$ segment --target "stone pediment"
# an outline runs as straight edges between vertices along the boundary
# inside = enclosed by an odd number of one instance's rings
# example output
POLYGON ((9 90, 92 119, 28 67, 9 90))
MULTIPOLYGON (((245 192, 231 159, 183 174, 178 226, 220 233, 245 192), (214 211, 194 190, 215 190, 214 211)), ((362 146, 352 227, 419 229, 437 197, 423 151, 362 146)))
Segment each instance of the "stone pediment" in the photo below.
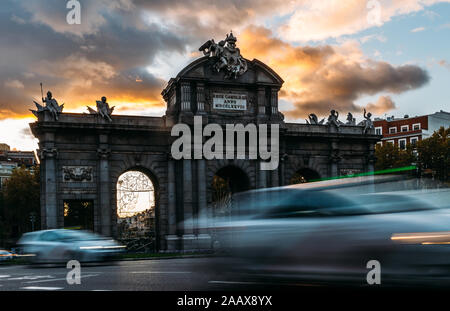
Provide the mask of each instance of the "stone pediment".
POLYGON ((192 79, 208 80, 214 82, 233 83, 254 84, 259 83, 276 85, 280 87, 284 82, 278 74, 268 66, 262 62, 256 59, 250 60, 246 60, 248 64, 248 70, 243 74, 235 79, 226 78, 226 74, 223 72, 218 72, 213 70, 213 60, 209 57, 205 56, 194 61, 181 70, 175 79, 181 79, 185 78, 192 79))
POLYGON ((272 69, 261 61, 256 59, 250 60, 243 57, 240 50, 236 45, 237 38, 231 33, 223 40, 216 42, 212 39, 205 42, 199 49, 205 55, 195 60, 181 70, 175 78, 170 79, 162 94, 167 105, 166 116, 166 124, 174 124, 178 122, 191 122, 191 115, 208 115, 211 122, 215 117, 217 122, 227 118, 246 123, 250 120, 256 120, 269 119, 274 122, 282 122, 283 116, 278 110, 278 93, 284 82, 280 76, 272 69))

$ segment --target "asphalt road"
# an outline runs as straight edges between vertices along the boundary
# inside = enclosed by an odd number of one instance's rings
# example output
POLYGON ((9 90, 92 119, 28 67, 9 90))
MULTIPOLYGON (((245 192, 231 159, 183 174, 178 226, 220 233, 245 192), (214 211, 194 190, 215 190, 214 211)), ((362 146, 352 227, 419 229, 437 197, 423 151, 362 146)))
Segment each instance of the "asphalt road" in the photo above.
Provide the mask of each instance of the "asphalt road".
POLYGON ((268 278, 264 281, 252 279, 221 273, 220 264, 211 257, 203 257, 199 258, 184 258, 126 261, 122 261, 111 264, 81 264, 81 284, 68 284, 67 275, 70 270, 65 267, 57 267, 22 265, 0 266, 0 292, 7 291, 229 291, 256 290, 283 291, 287 290, 296 292, 301 289, 320 290, 326 290, 335 287, 331 283, 321 282, 271 283, 272 278, 268 278), (215 266, 214 272, 207 268, 215 266))
POLYGON ((0 266, 0 291, 17 290, 36 290, 107 291, 115 290, 124 291, 161 291, 172 290, 181 291, 204 290, 213 290, 216 286, 214 281, 219 281, 213 275, 209 275, 203 271, 199 271, 199 267, 207 262, 210 258, 181 258, 177 259, 146 260, 136 261, 123 261, 107 265, 81 265, 81 284, 69 285, 66 279, 67 273, 71 270, 64 267, 35 267, 23 265, 9 266, 0 266))
MULTIPOLYGON (((70 270, 65 267, 20 265, 0 266, 0 291, 206 291, 270 289, 272 284, 229 279, 231 276, 210 271, 204 267, 210 266, 212 258, 186 258, 151 260, 123 261, 114 263, 81 265, 81 284, 68 284, 66 277, 70 270)), ((295 284, 302 286, 308 286, 308 284, 295 284)))
MULTIPOLYGON (((81 284, 69 285, 65 277, 70 270, 63 267, 35 267, 23 265, 7 266, 0 266, 0 294, 6 295, 1 304, 13 302, 15 306, 28 297, 23 295, 23 291, 29 292, 35 304, 41 298, 43 303, 48 304, 48 299, 53 299, 53 293, 68 291, 83 291, 83 295, 91 291, 146 291, 145 295, 152 294, 152 300, 162 304, 171 305, 171 309, 190 310, 188 302, 181 306, 179 300, 196 298, 200 299, 209 299, 211 309, 228 309, 231 305, 242 310, 245 303, 258 301, 261 305, 246 307, 252 310, 273 310, 277 307, 283 306, 282 310, 290 309, 292 305, 304 304, 308 300, 316 306, 329 305, 335 307, 336 302, 341 301, 348 307, 348 297, 358 296, 368 300, 371 304, 383 301, 380 295, 387 292, 366 290, 355 292, 354 287, 349 291, 331 289, 325 285, 302 283, 280 285, 238 280, 217 272, 210 272, 204 268, 210 265, 212 258, 186 258, 151 260, 127 261, 118 262, 112 265, 81 265, 81 284), (173 298, 170 292, 158 293, 147 291, 181 291, 182 295, 177 292, 173 298), (190 293, 190 291, 208 291, 212 293, 197 292, 190 293), (18 293, 12 293, 7 291, 21 291, 18 293), (12 298, 11 294, 18 295, 12 298), (44 290, 48 295, 43 295, 44 290)), ((91 305, 95 303, 103 304, 108 294, 104 293, 101 299, 75 299, 70 304, 85 307, 87 302, 91 305)), ((405 295, 394 290, 394 297, 404 297, 406 302, 411 295, 408 291, 405 295)), ((204 300, 202 304, 196 305, 198 310, 208 308, 204 300)), ((118 293, 111 293, 108 295, 118 295, 118 293)), ((119 300, 118 296, 113 296, 119 300)))

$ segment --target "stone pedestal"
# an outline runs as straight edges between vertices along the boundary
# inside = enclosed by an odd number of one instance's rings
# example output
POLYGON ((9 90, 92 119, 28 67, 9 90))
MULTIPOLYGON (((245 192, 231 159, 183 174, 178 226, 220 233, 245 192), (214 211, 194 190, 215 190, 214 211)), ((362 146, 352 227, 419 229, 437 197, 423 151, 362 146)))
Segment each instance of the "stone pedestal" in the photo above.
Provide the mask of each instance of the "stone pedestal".
POLYGON ((187 251, 192 251, 197 250, 197 240, 196 235, 192 234, 183 234, 181 240, 182 238, 182 250, 186 252, 187 251))
POLYGON ((166 239, 167 250, 168 252, 173 251, 177 251, 179 250, 180 238, 176 235, 166 235, 165 239, 166 239))

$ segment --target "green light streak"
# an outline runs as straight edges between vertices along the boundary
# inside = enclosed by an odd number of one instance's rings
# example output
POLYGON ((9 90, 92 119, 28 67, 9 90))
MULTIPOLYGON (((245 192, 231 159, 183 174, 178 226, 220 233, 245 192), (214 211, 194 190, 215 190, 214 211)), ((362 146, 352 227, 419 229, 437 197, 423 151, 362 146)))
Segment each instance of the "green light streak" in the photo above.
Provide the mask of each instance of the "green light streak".
POLYGON ((330 180, 340 179, 356 177, 369 176, 385 174, 392 173, 408 171, 415 170, 417 167, 413 165, 412 166, 408 166, 397 168, 386 169, 377 171, 361 173, 354 174, 342 176, 333 177, 317 179, 311 180, 311 182, 321 181, 330 180))

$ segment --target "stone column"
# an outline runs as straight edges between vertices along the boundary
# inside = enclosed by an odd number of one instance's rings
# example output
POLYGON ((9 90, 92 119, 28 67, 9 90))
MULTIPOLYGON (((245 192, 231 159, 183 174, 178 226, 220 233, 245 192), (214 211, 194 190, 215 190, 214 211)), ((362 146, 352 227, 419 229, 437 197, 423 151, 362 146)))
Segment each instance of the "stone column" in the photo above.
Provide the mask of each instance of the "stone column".
POLYGON ((262 117, 263 116, 265 115, 266 97, 265 94, 265 88, 263 87, 259 87, 257 91, 257 110, 257 115, 262 117))
POLYGON ((330 161, 330 177, 335 178, 333 177, 338 177, 338 159, 335 157, 333 155, 330 161))
MULTIPOLYGON (((279 185, 279 167, 277 167, 277 168, 271 171, 271 186, 274 187, 278 187, 279 185)), ((281 165, 281 163, 278 164, 281 165)))
POLYGON ((100 146, 97 151, 99 157, 98 168, 98 175, 99 177, 98 182, 99 196, 100 218, 101 229, 100 231, 102 235, 109 236, 111 235, 111 227, 112 217, 111 212, 112 210, 110 198, 111 195, 110 186, 109 161, 110 151, 107 147, 108 139, 108 134, 100 134, 99 138, 100 146))
MULTIPOLYGON (((375 170, 374 165, 376 161, 375 152, 375 147, 374 143, 370 142, 369 143, 369 147, 368 154, 366 159, 367 167, 367 171, 370 172, 374 172, 375 170)), ((370 186, 369 185, 369 190, 370 192, 374 192, 375 191, 374 176, 375 175, 370 175, 369 178, 372 182, 370 186)))
POLYGON ((191 250, 195 248, 194 241, 195 237, 193 233, 194 222, 193 219, 193 212, 192 193, 193 189, 192 184, 193 184, 192 171, 192 160, 188 159, 183 160, 183 205, 184 223, 185 225, 183 235, 183 250, 191 250))
POLYGON ((339 153, 339 148, 338 141, 336 140, 332 140, 331 143, 330 165, 330 176, 328 177, 339 177, 338 166, 338 164, 341 159, 341 157, 339 153))
POLYGON ((181 83, 181 111, 191 112, 191 92, 190 83, 186 82, 182 82, 184 83, 181 83))
MULTIPOLYGON (((44 163, 44 172, 43 181, 45 184, 44 202, 45 206, 41 207, 45 212, 45 229, 51 229, 58 228, 58 217, 57 194, 57 186, 56 167, 57 149, 53 147, 53 142, 46 142, 47 148, 42 149, 41 157, 44 163)), ((54 134, 52 133, 45 133, 46 139, 50 139, 53 140, 54 134)))
POLYGON ((205 97, 204 86, 202 83, 198 83, 197 86, 197 114, 204 114, 205 112, 205 97))
POLYGON ((271 114, 273 115, 277 115, 278 111, 278 90, 274 88, 272 88, 271 91, 271 114))
POLYGON ((203 228, 208 224, 209 219, 208 218, 207 202, 206 191, 206 163, 204 159, 200 159, 202 160, 198 160, 197 167, 198 191, 198 209, 199 211, 198 216, 199 222, 198 220, 199 229, 197 238, 198 242, 198 248, 203 249, 211 249, 211 237, 207 230, 203 228))
POLYGON ((177 249, 177 244, 178 238, 177 233, 176 210, 176 203, 175 180, 175 161, 171 157, 168 161, 168 183, 167 187, 168 191, 168 218, 169 234, 166 236, 168 251, 173 251, 177 249))
POLYGON ((280 159, 280 179, 279 184, 280 186, 284 186, 285 184, 285 169, 286 165, 287 155, 283 155, 280 159))
POLYGON ((259 162, 258 167, 258 173, 259 179, 258 186, 259 188, 263 188, 267 187, 267 175, 266 170, 261 170, 261 162, 259 162))
POLYGON ((370 172, 374 172, 374 165, 376 161, 375 152, 375 145, 373 142, 369 142, 367 160, 366 159, 367 165, 367 171, 370 172))

